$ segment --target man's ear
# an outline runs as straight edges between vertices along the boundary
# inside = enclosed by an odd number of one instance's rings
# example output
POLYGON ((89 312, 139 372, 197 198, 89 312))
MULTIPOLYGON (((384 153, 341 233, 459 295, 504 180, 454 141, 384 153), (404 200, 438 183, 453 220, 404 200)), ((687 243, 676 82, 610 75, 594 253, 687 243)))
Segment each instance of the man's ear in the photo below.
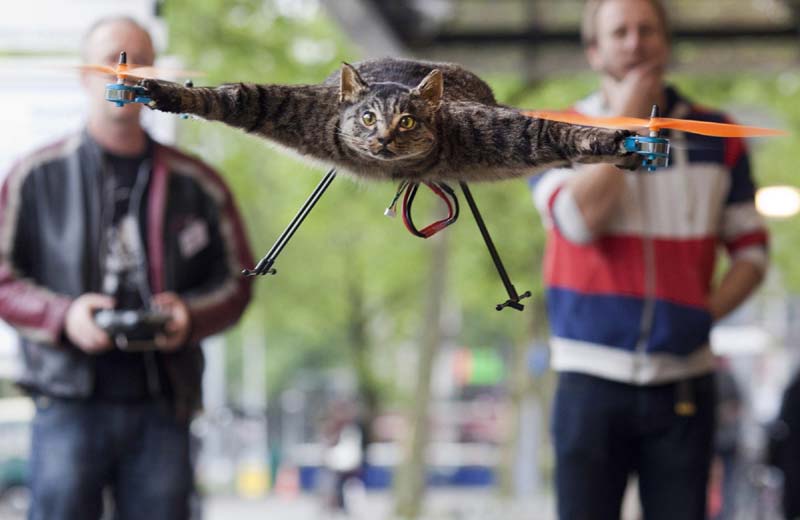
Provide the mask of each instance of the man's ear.
POLYGON ((421 97, 433 111, 438 110, 441 104, 443 96, 443 75, 439 69, 434 69, 412 90, 412 94, 421 97))
POLYGON ((355 68, 348 63, 343 62, 341 71, 339 100, 342 102, 352 103, 358 100, 368 86, 366 82, 362 79, 355 68))

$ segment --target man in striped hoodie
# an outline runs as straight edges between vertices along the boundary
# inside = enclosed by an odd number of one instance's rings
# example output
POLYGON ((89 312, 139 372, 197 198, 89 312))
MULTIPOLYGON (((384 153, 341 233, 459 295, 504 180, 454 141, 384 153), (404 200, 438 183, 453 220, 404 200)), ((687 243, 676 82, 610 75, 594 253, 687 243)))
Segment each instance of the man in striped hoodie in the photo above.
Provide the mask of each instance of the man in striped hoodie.
MULTIPOLYGON (((714 426, 714 357, 708 344, 711 325, 739 305, 759 285, 767 265, 767 234, 754 206, 754 187, 744 142, 740 139, 722 139, 672 132, 671 167, 654 172, 621 170, 609 165, 590 165, 551 171, 533 180, 533 196, 549 234, 544 266, 551 329, 552 365, 560 374, 553 412, 558 507, 560 519, 618 519, 628 475, 637 473, 645 519, 703 519, 714 426), (731 264, 717 283, 713 280, 718 246, 726 248, 731 264)), ((670 49, 666 13, 658 0, 588 0, 584 13, 583 38, 589 63, 601 76, 601 91, 575 104, 576 111, 589 115, 648 117, 652 104, 658 104, 665 116, 727 123, 725 115, 695 105, 663 81, 670 49)))

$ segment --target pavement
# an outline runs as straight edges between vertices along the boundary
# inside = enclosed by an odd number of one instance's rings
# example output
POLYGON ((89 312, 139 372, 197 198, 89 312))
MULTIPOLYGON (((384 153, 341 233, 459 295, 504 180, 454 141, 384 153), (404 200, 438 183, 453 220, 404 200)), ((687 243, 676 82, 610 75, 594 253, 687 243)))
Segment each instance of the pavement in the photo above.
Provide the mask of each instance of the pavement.
MULTIPOLYGON (((279 496, 271 495, 261 498, 248 499, 230 495, 213 495, 204 497, 200 504, 194 503, 192 520, 258 520, 269 519, 292 520, 399 520, 393 514, 393 501, 390 493, 385 491, 365 493, 362 489, 349 493, 349 513, 331 511, 325 506, 321 497, 310 494, 299 494, 291 496, 279 496)), ((555 520, 554 505, 552 498, 545 496, 510 501, 499 499, 491 488, 471 489, 448 489, 436 488, 427 490, 423 511, 418 520, 482 520, 500 518, 504 520, 555 520)), ((0 520, 25 520, 27 506, 21 502, 12 508, 4 501, 0 511, 0 520)))
MULTIPOLYGON (((328 510, 317 496, 305 494, 289 497, 270 496, 256 499, 244 499, 233 496, 213 496, 204 498, 203 520, 227 520, 233 518, 240 520, 251 520, 269 518, 300 520, 333 519, 372 520, 397 520, 393 513, 391 495, 387 492, 353 493, 350 502, 350 514, 343 514, 328 510)), ((502 518, 506 520, 555 520, 554 505, 552 497, 540 496, 511 501, 499 499, 491 489, 432 489, 427 492, 422 516, 418 520, 484 520, 488 518, 502 518)))

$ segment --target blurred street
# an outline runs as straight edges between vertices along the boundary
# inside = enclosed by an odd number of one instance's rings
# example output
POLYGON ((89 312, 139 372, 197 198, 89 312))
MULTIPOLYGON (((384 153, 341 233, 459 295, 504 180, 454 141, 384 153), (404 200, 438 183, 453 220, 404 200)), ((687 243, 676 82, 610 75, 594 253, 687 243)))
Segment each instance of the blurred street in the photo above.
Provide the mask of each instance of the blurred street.
MULTIPOLYGON (((214 495, 204 498, 201 514, 194 513, 192 520, 261 520, 267 518, 302 520, 312 520, 336 518, 358 520, 364 519, 375 520, 392 518, 391 495, 387 492, 372 492, 351 497, 352 511, 347 515, 326 510, 319 497, 312 494, 302 494, 291 497, 271 495, 261 498, 247 499, 232 495, 214 495)), ((553 498, 543 496, 523 501, 504 502, 498 499, 491 489, 433 489, 427 494, 425 511, 420 520, 473 520, 492 518, 503 518, 509 520, 555 520, 553 498)), ((0 505, 0 519, 5 520, 21 520, 25 518, 25 504, 28 499, 21 497, 19 503, 0 505)))
MULTIPOLYGON (((240 520, 251 520, 269 518, 307 520, 327 518, 376 519, 392 519, 390 496, 387 492, 367 494, 354 500, 353 511, 349 516, 336 515, 324 509, 316 495, 300 495, 295 498, 284 498, 272 496, 262 499, 246 500, 232 496, 216 496, 205 499, 203 520, 225 520, 233 518, 240 520)), ((437 489, 429 491, 423 520, 465 520, 495 518, 537 520, 550 520, 555 518, 553 500, 547 496, 523 501, 505 502, 498 499, 492 490, 481 489, 473 490, 468 489, 450 490, 437 489)))

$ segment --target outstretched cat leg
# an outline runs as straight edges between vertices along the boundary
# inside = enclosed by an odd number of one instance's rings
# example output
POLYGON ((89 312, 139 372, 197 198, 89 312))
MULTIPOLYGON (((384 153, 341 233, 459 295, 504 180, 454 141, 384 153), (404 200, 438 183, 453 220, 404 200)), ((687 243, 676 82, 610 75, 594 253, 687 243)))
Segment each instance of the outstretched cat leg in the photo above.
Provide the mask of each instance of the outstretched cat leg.
POLYGON ((174 83, 158 80, 145 79, 138 84, 144 88, 152 101, 148 105, 152 108, 160 111, 195 115, 207 120, 217 121, 269 139, 292 149, 301 154, 326 161, 338 161, 338 151, 333 141, 334 130, 329 126, 338 119, 338 88, 325 85, 296 85, 226 84, 215 88, 203 87, 187 87, 174 83))
POLYGON ((627 169, 636 169, 641 163, 641 157, 625 149, 625 139, 634 134, 630 131, 582 126, 529 117, 514 109, 507 107, 460 103, 442 107, 442 126, 451 130, 442 142, 441 159, 429 172, 425 172, 424 177, 477 181, 497 180, 533 175, 548 169, 569 166, 576 163, 608 163, 627 169))
POLYGON ((550 121, 545 121, 546 129, 541 131, 553 133, 561 136, 556 138, 558 142, 562 143, 567 157, 571 163, 593 164, 598 163, 609 163, 624 169, 634 170, 641 166, 642 160, 639 155, 631 152, 625 147, 625 142, 628 137, 635 135, 631 130, 617 130, 594 127, 578 126, 550 121))
MULTIPOLYGON (((374 108, 351 109, 348 117, 342 107, 353 100, 342 100, 340 89, 330 85, 267 85, 233 84, 212 88, 188 88, 177 84, 155 80, 144 80, 140 83, 152 99, 151 108, 168 112, 193 114, 209 120, 216 120, 272 140, 301 154, 339 166, 364 177, 383 180, 389 179, 490 181, 532 175, 547 169, 578 163, 609 163, 632 170, 641 164, 639 156, 625 149, 624 140, 633 132, 581 126, 529 117, 512 108, 472 102, 440 102, 422 130, 414 130, 419 138, 409 145, 431 142, 422 152, 391 160, 375 151, 371 141, 394 141, 403 130, 392 129, 380 135, 369 132, 374 119, 363 122, 366 114, 375 119, 374 108), (341 125, 343 120, 356 129, 363 124, 359 134, 341 125)), ((409 130, 423 125, 412 119, 398 116, 397 120, 410 119, 409 130)))

